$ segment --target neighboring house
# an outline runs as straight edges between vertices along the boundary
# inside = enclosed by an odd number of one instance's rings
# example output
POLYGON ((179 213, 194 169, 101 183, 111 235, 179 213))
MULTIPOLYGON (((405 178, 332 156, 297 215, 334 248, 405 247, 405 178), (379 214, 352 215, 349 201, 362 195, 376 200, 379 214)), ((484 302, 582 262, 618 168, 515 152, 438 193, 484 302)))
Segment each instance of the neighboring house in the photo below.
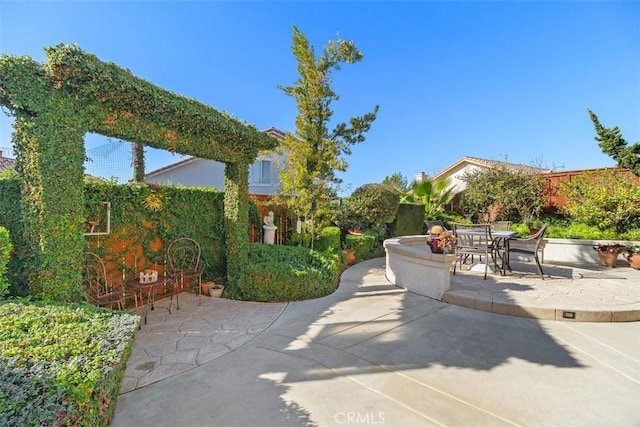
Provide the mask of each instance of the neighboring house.
MULTIPOLYGON (((222 191, 224 190, 224 176, 225 164, 217 161, 202 159, 194 157, 188 157, 182 160, 147 173, 145 177, 145 182, 163 184, 182 185, 188 187, 208 186, 217 188, 222 191)), ((249 194, 260 195, 269 195, 278 193, 280 185, 278 169, 284 160, 283 156, 275 153, 260 154, 255 162, 250 165, 249 176, 249 194)), ((272 127, 264 132, 280 140, 284 139, 284 132, 272 127)))
MULTIPOLYGON (((457 194, 461 192, 466 188, 466 184, 461 178, 467 173, 471 173, 479 169, 486 169, 500 166, 504 166, 513 171, 521 171, 535 173, 548 173, 553 172, 549 169, 539 168, 525 165, 484 159, 466 156, 456 162, 435 175, 428 178, 432 181, 447 180, 450 187, 455 187, 454 193, 457 194)), ((421 174, 418 174, 417 179, 421 174)))
POLYGON ((11 168, 15 168, 16 162, 16 161, 17 160, 4 157, 2 151, 0 151, 0 172, 2 172, 6 170, 11 168))

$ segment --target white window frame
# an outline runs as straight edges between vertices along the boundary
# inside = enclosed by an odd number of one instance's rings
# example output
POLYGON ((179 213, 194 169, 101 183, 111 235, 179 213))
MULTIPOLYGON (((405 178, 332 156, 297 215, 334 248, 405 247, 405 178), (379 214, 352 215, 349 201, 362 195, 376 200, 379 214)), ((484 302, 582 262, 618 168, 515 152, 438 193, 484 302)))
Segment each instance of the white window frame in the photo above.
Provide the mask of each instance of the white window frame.
POLYGON ((249 180, 250 184, 255 185, 271 185, 272 183, 271 175, 272 163, 270 160, 259 160, 250 165, 250 169, 249 180))

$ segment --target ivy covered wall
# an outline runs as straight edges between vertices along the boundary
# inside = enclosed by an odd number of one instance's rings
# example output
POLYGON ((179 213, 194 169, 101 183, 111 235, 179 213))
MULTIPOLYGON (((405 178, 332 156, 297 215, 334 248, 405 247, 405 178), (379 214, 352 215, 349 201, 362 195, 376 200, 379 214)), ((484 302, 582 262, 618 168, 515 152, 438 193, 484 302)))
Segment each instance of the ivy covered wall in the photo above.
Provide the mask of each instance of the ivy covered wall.
MULTIPOLYGON (((82 232, 85 219, 82 185, 84 153, 83 137, 89 131, 179 153, 225 162, 230 166, 226 177, 225 208, 226 244, 230 260, 242 260, 246 255, 235 251, 247 251, 248 236, 239 221, 246 221, 248 180, 248 165, 256 159, 259 150, 271 150, 278 144, 275 139, 251 126, 213 108, 165 90, 132 75, 130 71, 108 62, 102 62, 94 55, 83 52, 77 46, 61 45, 44 49, 48 60, 42 65, 25 56, 1 55, 0 60, 0 103, 15 116, 13 140, 17 150, 17 169, 23 178, 23 227, 29 255, 26 271, 32 294, 54 301, 73 301, 82 298, 79 279, 83 246, 82 232)), ((234 270, 229 279, 230 285, 243 276, 234 270)), ((241 269, 243 264, 236 264, 232 269, 241 269)))
MULTIPOLYGON (((83 220, 83 232, 89 232, 92 226, 87 221, 96 221, 95 231, 101 233, 105 231, 107 218, 104 202, 110 202, 110 234, 81 235, 82 250, 89 250, 98 254, 105 260, 109 278, 118 281, 135 277, 143 268, 154 268, 162 272, 165 264, 165 249, 172 240, 181 237, 188 237, 197 241, 201 246, 204 263, 203 280, 211 280, 226 275, 226 252, 224 240, 224 194, 212 188, 181 188, 156 185, 138 184, 117 185, 107 181, 87 184, 80 187, 84 194, 86 216, 83 220)), ((23 221, 21 209, 22 200, 20 179, 0 179, 0 225, 8 228, 15 250, 9 266, 9 280, 12 285, 11 295, 25 295, 29 292, 27 278, 29 247, 24 239, 20 239, 23 221)))

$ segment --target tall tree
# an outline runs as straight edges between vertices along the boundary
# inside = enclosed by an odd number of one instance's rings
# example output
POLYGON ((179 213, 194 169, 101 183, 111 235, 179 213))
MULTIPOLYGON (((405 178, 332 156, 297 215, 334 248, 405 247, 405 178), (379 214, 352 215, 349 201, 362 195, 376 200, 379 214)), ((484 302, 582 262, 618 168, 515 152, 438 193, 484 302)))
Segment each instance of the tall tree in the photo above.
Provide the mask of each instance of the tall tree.
POLYGON ((597 116, 590 110, 587 110, 593 123, 597 134, 595 138, 603 152, 614 159, 619 167, 627 168, 632 171, 635 175, 640 176, 640 141, 633 144, 628 144, 626 140, 622 137, 620 129, 617 126, 612 129, 604 128, 600 123, 597 116))
POLYGON ((383 179, 382 184, 391 186, 396 189, 401 193, 407 192, 411 187, 409 184, 408 178, 400 172, 394 172, 391 176, 387 176, 383 179))
POLYGON ((297 104, 296 130, 294 134, 287 133, 281 148, 286 152, 286 163, 279 173, 282 184, 281 194, 297 196, 295 204, 299 213, 308 214, 314 205, 321 204, 335 193, 336 186, 342 181, 335 176, 336 171, 345 171, 348 165, 343 156, 351 154, 351 145, 365 141, 364 134, 368 131, 377 114, 378 106, 371 112, 338 124, 330 131, 328 127, 333 114, 331 103, 340 98, 331 88, 331 72, 339 69, 342 63, 352 64, 361 60, 363 56, 353 42, 340 39, 329 42, 323 49, 323 53, 317 58, 305 35, 293 26, 293 41, 292 50, 297 62, 298 80, 291 86, 279 87, 285 94, 294 98, 297 104))

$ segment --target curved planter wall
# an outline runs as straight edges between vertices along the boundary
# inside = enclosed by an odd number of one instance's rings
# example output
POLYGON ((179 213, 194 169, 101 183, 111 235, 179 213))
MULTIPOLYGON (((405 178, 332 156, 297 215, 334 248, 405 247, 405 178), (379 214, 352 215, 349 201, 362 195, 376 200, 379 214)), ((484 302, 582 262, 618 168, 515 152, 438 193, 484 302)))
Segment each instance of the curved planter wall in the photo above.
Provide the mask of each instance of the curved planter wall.
POLYGON ((415 235, 413 236, 403 236, 385 240, 384 245, 386 253, 386 278, 395 285, 416 293, 435 299, 440 300, 450 286, 450 268, 455 260, 455 254, 433 254, 427 244, 425 235, 415 235))

